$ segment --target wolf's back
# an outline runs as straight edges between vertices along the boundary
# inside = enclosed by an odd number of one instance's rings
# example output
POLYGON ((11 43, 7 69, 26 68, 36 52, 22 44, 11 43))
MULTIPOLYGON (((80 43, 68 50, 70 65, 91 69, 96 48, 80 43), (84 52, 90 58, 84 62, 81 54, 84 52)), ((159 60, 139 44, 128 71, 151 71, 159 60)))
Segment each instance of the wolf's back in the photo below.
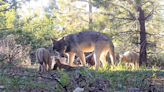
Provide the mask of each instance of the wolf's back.
POLYGON ((137 61, 138 63, 139 58, 138 54, 136 52, 132 51, 131 52, 129 51, 125 53, 124 56, 126 56, 127 60, 131 62, 136 62, 137 61))
POLYGON ((74 33, 76 34, 71 34, 66 36, 66 40, 71 42, 72 43, 73 42, 79 44, 85 42, 95 42, 96 43, 98 41, 110 41, 110 44, 112 40, 105 34, 99 32, 91 31, 83 31, 85 32, 74 33))
POLYGON ((43 63, 47 62, 45 60, 49 59, 50 55, 49 51, 44 48, 39 48, 38 50, 37 48, 36 55, 36 56, 40 64, 43 65, 43 63))

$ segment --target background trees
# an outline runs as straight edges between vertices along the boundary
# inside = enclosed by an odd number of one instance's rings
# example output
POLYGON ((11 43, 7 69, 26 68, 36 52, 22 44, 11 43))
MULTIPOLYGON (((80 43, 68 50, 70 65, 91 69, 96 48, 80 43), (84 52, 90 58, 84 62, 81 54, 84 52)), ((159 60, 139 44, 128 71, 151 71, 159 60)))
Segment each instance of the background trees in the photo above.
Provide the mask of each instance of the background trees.
MULTIPOLYGON (((155 25, 151 25, 151 23, 155 22, 155 20, 159 20, 157 19, 163 20, 161 16, 162 15, 160 10, 162 5, 160 5, 160 1, 150 0, 119 0, 115 1, 109 0, 111 1, 105 0, 101 1, 97 0, 93 0, 93 5, 100 8, 105 9, 103 10, 102 11, 104 15, 106 15, 110 16, 113 20, 113 24, 114 28, 110 27, 110 29, 117 30, 116 34, 117 33, 127 33, 131 35, 129 40, 131 40, 130 43, 132 43, 136 45, 141 50, 138 50, 140 55, 140 65, 143 62, 147 63, 147 51, 151 52, 153 51, 149 49, 147 50, 147 45, 148 45, 147 40, 152 43, 148 36, 146 35, 151 34, 155 32, 153 30, 149 30, 150 27, 155 27, 155 25), (105 10, 105 13, 104 11, 105 10)), ((161 31, 162 27, 163 26, 158 25, 159 29, 155 29, 159 32, 161 31)), ((160 24, 162 24, 162 22, 157 22, 160 24)), ((135 48, 130 48, 133 49, 135 48)), ((152 49, 152 47, 150 48, 152 49)), ((127 36, 126 37, 127 39, 127 36)))

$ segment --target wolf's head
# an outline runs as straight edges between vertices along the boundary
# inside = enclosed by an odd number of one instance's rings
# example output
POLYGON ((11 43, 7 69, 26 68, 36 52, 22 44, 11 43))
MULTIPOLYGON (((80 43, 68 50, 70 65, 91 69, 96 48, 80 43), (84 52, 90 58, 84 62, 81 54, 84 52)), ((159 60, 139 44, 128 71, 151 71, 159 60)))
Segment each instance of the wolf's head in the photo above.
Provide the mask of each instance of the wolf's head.
POLYGON ((121 55, 120 53, 119 58, 120 56, 119 60, 119 64, 123 64, 126 63, 126 55, 125 57, 122 53, 121 55))
POLYGON ((67 46, 66 47, 65 37, 61 37, 63 38, 57 40, 51 39, 52 41, 53 46, 53 50, 59 52, 60 56, 63 57, 65 56, 65 53, 67 46))

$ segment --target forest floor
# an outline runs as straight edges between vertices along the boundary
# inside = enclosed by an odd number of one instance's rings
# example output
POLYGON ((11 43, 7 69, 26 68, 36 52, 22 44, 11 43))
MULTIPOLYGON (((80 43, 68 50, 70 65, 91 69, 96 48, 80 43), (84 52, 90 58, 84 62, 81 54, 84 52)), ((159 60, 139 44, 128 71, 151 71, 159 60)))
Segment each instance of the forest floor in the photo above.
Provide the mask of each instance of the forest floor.
MULTIPOLYGON (((59 70, 54 70, 49 72, 39 73, 37 71, 39 66, 36 63, 35 65, 25 64, 20 63, 16 64, 11 64, 7 63, 5 64, 1 64, 0 69, 0 92, 72 92, 78 87, 83 90, 84 88, 84 92, 164 92, 164 70, 163 70, 159 68, 153 69, 149 69, 145 67, 142 67, 138 70, 128 70, 123 67, 122 68, 114 67, 109 66, 111 67, 109 69, 105 69, 95 70, 89 67, 87 67, 88 71, 91 73, 92 77, 88 75, 84 69, 82 68, 78 68, 75 70, 70 71, 66 71, 63 69, 59 70)), ((79 92, 81 91, 77 91, 75 92, 79 92)))

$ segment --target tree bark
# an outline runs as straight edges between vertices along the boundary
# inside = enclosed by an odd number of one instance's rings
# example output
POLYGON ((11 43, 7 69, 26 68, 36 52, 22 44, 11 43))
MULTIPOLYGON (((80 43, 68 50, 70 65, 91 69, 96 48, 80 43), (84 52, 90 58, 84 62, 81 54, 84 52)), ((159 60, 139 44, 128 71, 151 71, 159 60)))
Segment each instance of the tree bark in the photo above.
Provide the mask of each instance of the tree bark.
POLYGON ((139 20, 138 18, 140 25, 140 58, 139 63, 141 66, 144 61, 145 63, 146 65, 147 63, 147 55, 146 48, 147 42, 146 38, 145 25, 145 19, 144 12, 141 7, 138 7, 139 15, 139 20))
POLYGON ((89 30, 92 30, 92 27, 90 26, 92 23, 92 16, 91 18, 92 11, 92 7, 91 0, 89 0, 89 30))

